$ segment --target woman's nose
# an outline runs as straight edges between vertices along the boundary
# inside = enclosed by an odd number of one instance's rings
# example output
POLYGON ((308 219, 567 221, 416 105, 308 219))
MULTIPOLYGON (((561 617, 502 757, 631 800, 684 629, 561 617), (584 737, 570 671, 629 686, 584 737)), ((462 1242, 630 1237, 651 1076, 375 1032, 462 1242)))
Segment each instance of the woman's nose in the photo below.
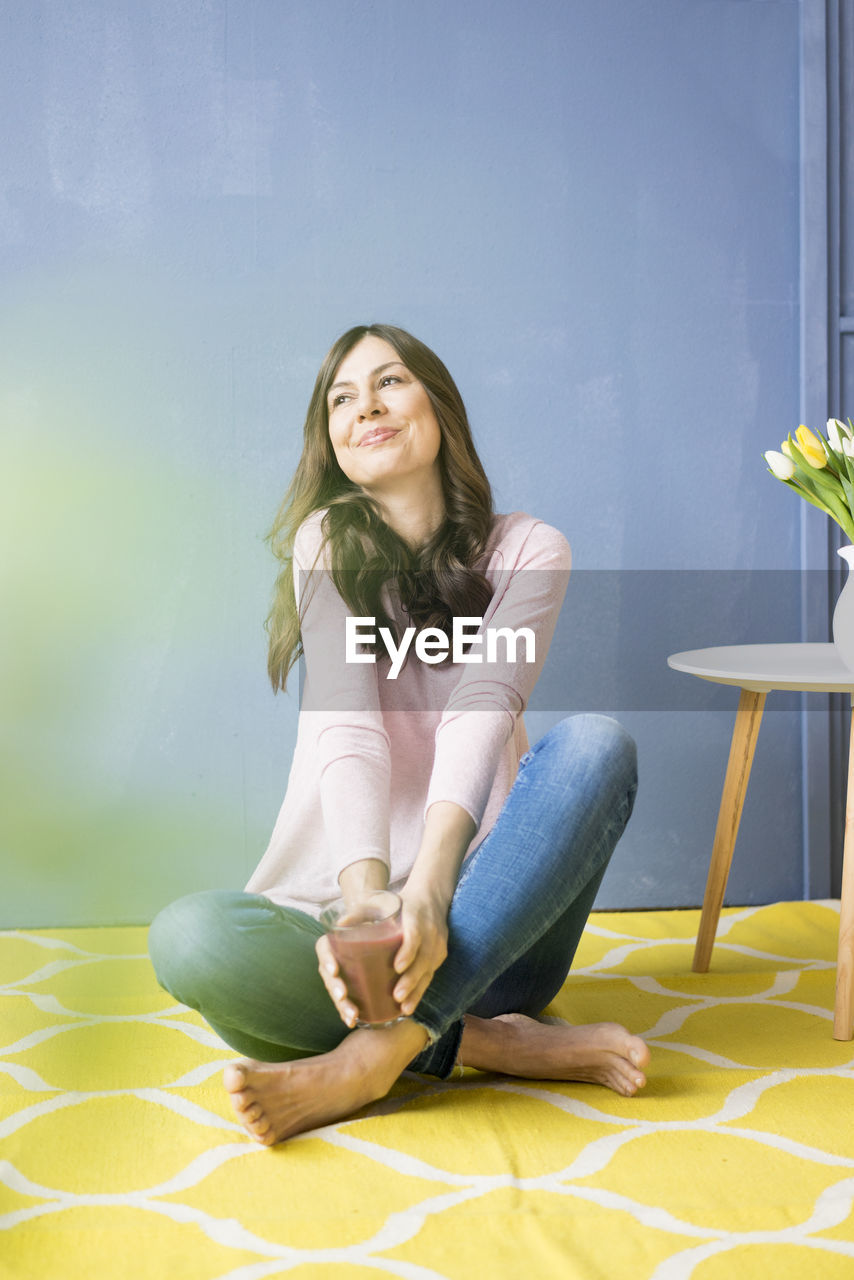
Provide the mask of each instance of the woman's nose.
POLYGON ((357 407, 358 413, 358 420, 363 421, 370 417, 377 416, 383 411, 383 407, 381 399, 374 390, 363 392, 357 407))

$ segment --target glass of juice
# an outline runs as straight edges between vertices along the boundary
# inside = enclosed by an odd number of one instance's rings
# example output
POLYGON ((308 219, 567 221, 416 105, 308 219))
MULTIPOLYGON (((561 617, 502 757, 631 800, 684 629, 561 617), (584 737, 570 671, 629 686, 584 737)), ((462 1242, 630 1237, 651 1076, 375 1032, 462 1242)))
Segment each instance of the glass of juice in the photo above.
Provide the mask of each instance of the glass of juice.
POLYGON ((349 996, 358 1009, 357 1027, 383 1027, 398 1021, 403 1016, 391 993, 399 977, 393 967, 393 960, 403 940, 400 897, 389 891, 379 891, 357 903, 338 902, 325 910, 321 918, 349 996))

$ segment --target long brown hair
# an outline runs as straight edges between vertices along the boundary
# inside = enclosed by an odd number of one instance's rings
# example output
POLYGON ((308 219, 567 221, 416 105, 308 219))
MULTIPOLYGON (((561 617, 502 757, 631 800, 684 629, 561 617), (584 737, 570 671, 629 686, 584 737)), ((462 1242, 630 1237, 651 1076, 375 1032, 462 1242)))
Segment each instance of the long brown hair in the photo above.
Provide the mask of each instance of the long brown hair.
POLYGON ((293 544, 300 525, 315 511, 324 510, 321 529, 335 586, 354 615, 370 617, 398 632, 382 600, 384 588, 393 587, 412 625, 438 627, 449 635, 454 615, 482 616, 493 590, 476 565, 482 559, 493 520, 491 488, 475 448, 462 398, 445 365, 431 349, 407 332, 391 325, 373 324, 350 328, 332 346, 320 368, 306 415, 302 456, 267 539, 281 565, 266 626, 269 638, 268 670, 274 690, 284 689, 288 672, 301 653, 300 624, 293 583, 293 544), (343 358, 368 334, 387 341, 428 394, 442 435, 438 457, 446 514, 442 525, 427 543, 414 550, 383 521, 378 504, 344 474, 336 460, 329 435, 327 395, 343 358))

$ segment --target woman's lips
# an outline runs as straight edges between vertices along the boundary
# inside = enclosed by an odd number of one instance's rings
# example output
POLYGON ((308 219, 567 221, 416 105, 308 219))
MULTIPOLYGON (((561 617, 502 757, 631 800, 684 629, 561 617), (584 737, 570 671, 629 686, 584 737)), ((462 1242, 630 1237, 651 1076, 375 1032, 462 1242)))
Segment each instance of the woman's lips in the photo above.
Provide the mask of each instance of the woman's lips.
POLYGON ((396 429, 383 428, 367 433, 359 442, 358 447, 361 447, 378 443, 390 438, 398 433, 396 429))

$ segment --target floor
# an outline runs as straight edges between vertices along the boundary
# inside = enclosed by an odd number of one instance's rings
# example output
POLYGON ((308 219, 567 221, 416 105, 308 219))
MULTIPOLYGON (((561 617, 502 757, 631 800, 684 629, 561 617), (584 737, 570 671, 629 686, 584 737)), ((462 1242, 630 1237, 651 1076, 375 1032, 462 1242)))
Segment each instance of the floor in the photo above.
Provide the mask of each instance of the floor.
POLYGON ((854 1273, 854 1046, 831 1039, 838 903, 796 903, 724 911, 711 973, 697 976, 689 970, 699 912, 603 913, 592 916, 575 967, 548 1014, 576 1022, 616 1019, 647 1038, 653 1052, 648 1088, 630 1100, 596 1086, 531 1082, 470 1072, 452 1083, 405 1076, 387 1099, 356 1117, 269 1150, 256 1147, 233 1120, 220 1080, 222 1065, 233 1056, 193 1013, 173 1003, 156 985, 145 948, 145 929, 60 929, 0 933, 0 1275, 22 1280, 79 1280, 93 1276, 138 1280, 250 1280, 286 1275, 301 1280, 355 1280, 380 1274, 411 1280, 558 1278, 573 1280, 718 1280, 847 1277, 854 1273))

